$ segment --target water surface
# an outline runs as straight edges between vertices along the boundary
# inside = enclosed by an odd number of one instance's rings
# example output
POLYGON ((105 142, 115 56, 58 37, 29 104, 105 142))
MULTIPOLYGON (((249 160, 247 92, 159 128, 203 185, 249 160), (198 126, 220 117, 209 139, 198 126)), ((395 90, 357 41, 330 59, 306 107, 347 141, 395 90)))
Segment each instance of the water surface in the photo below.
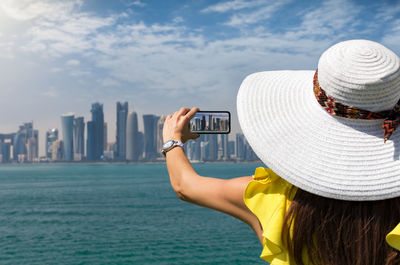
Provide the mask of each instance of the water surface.
MULTIPOLYGON (((248 226, 229 216, 180 201, 176 196, 170 185, 165 165, 152 164, 98 164, 94 165, 75 164, 63 165, 0 165, 0 264, 266 264, 259 257, 261 249, 256 237, 248 226)), ((201 164, 194 166, 200 174, 222 178, 229 178, 253 174, 254 170, 260 164, 201 164)))

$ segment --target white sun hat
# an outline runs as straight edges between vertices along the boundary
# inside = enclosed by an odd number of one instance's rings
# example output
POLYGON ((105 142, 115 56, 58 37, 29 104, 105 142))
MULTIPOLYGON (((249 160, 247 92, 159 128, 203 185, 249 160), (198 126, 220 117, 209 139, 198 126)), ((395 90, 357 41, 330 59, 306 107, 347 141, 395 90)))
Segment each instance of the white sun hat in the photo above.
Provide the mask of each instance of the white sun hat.
POLYGON ((366 40, 351 40, 336 44, 324 52, 319 60, 317 75, 315 71, 268 71, 251 74, 243 82, 237 95, 237 108, 239 121, 243 132, 254 151, 263 162, 281 177, 296 186, 311 193, 330 198, 355 201, 387 199, 400 196, 400 129, 394 130, 400 121, 400 116, 397 103, 400 97, 400 61, 397 55, 379 43, 366 40), (388 121, 387 132, 392 133, 388 141, 384 141, 383 121, 388 121), (375 119, 358 119, 364 113, 369 117, 376 115, 375 119), (340 113, 344 108, 346 113, 340 113), (326 96, 320 94, 325 91, 326 96))

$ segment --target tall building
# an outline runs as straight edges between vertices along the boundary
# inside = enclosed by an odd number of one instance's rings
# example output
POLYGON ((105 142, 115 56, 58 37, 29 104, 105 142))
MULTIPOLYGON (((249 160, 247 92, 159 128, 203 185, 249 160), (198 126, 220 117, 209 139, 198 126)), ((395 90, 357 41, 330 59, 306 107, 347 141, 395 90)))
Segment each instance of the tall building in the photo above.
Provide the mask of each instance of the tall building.
POLYGON ((46 132, 45 143, 45 148, 46 156, 48 159, 52 159, 52 146, 55 141, 58 140, 58 129, 54 128, 52 129, 51 129, 46 132))
POLYGON ((39 156, 39 134, 38 130, 32 130, 32 134, 30 138, 27 139, 27 147, 28 157, 28 161, 31 161, 38 160, 39 156), (29 144, 28 146, 28 142, 29 140, 29 144), (28 148, 29 145, 29 150, 28 148))
MULTIPOLYGON (((229 141, 228 134, 222 134, 220 135, 221 143, 220 145, 222 149, 222 160, 226 161, 230 159, 229 151, 229 147, 228 143, 229 141)), ((223 127, 222 129, 224 129, 223 127)))
POLYGON ((27 152, 25 143, 26 141, 26 134, 22 131, 21 130, 21 126, 20 129, 15 135, 13 141, 13 160, 15 160, 17 161, 21 155, 25 155, 27 152))
POLYGON ((239 160, 244 160, 245 158, 245 139, 243 134, 237 133, 236 136, 236 159, 239 160))
POLYGON ((156 140, 157 132, 157 123, 160 117, 150 114, 146 115, 143 115, 144 133, 144 159, 147 160, 154 160, 157 156, 157 138, 156 140))
POLYGON ((201 141, 200 144, 200 159, 201 161, 205 161, 208 160, 209 154, 209 142, 201 141))
POLYGON ((88 143, 90 138, 90 147, 87 143, 87 159, 93 161, 100 160, 102 157, 104 149, 104 122, 103 105, 99 103, 92 104, 91 112, 92 116, 91 127, 89 130, 89 121, 88 124, 88 130, 87 141, 88 143))
POLYGON ((233 141, 228 141, 228 155, 231 159, 233 155, 234 157, 235 155, 235 142, 233 141))
POLYGON ((103 151, 107 149, 108 141, 108 136, 107 132, 108 130, 108 126, 106 122, 104 122, 104 126, 103 131, 104 131, 103 136, 104 137, 103 144, 103 149, 104 147, 103 151))
POLYGON ((139 160, 143 159, 144 149, 144 138, 145 140, 143 132, 140 132, 139 130, 138 135, 138 158, 139 160))
POLYGON ((136 112, 132 111, 127 115, 126 134, 126 160, 131 161, 138 161, 141 153, 140 150, 139 134, 138 127, 138 120, 136 112))
POLYGON ((159 157, 163 157, 162 152, 162 150, 161 152, 164 143, 163 140, 163 127, 166 117, 167 116, 162 115, 159 119, 157 123, 156 132, 156 152, 157 152, 159 157))
POLYGON ((187 141, 185 145, 186 153, 189 159, 193 161, 198 161, 202 160, 201 157, 201 142, 199 141, 189 140, 191 141, 187 141))
POLYGON ((116 124, 116 156, 117 160, 121 160, 122 161, 126 160, 126 149, 127 143, 126 145, 127 126, 128 104, 128 102, 120 103, 122 102, 117 102, 116 109, 116 119, 117 117, 116 124))
POLYGON ((70 113, 61 116, 62 133, 63 137, 64 149, 64 160, 67 161, 73 161, 74 157, 73 139, 74 119, 74 114, 70 113))
POLYGON ((38 149, 37 141, 35 137, 32 137, 27 139, 27 145, 26 143, 27 149, 27 161, 33 161, 38 158, 36 154, 38 153, 37 147, 38 149))
POLYGON ((14 135, 13 144, 13 159, 20 162, 28 160, 28 140, 29 140, 30 148, 29 149, 30 152, 29 157, 30 161, 34 160, 34 159, 38 158, 38 144, 39 140, 38 135, 38 130, 33 130, 33 122, 25 123, 19 127, 19 131, 14 135), (35 140, 30 140, 32 138, 35 140))
POLYGON ((15 137, 15 133, 12 133, 8 134, 0 134, 0 153, 2 157, 1 160, 1 162, 10 162, 12 158, 13 160, 12 154, 13 140, 15 137))
POLYGON ((93 161, 95 160, 95 156, 94 139, 94 122, 92 121, 88 121, 87 124, 87 130, 86 149, 86 159, 89 161, 93 161))
POLYGON ((209 144, 208 147, 208 156, 207 160, 212 161, 213 161, 217 160, 218 156, 218 141, 217 134, 207 134, 206 137, 206 142, 207 140, 209 144))
POLYGON ((252 161, 259 160, 259 159, 247 141, 243 134, 238 134, 240 133, 236 134, 236 159, 239 160, 252 161))
POLYGON ((10 161, 10 155, 11 143, 10 141, 2 140, 0 138, 0 163, 5 163, 10 161))
POLYGON ((57 140, 53 142, 52 149, 52 160, 55 161, 60 161, 64 159, 64 145, 62 140, 57 140))
POLYGON ((84 132, 85 128, 84 117, 78 117, 74 119, 73 130, 73 142, 74 152, 73 157, 74 155, 74 160, 79 161, 81 161, 84 157, 84 132))
POLYGON ((252 161, 259 160, 259 159, 253 150, 250 145, 245 138, 245 160, 250 161, 252 161))

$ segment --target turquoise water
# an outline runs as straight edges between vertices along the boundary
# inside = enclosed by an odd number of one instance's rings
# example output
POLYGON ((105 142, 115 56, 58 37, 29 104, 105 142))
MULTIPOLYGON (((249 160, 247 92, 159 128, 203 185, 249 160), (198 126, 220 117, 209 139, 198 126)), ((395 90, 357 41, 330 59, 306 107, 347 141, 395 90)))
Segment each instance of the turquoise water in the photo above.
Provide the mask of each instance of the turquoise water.
MULTIPOLYGON (((259 257, 261 249, 256 237, 248 226, 229 216, 180 201, 171 188, 165 165, 133 164, 79 165, 34 165, 30 166, 8 165, 0 166, 0 264, 266 264, 259 257)), ((228 178, 252 174, 257 164, 208 164, 194 166, 201 175, 228 178)))

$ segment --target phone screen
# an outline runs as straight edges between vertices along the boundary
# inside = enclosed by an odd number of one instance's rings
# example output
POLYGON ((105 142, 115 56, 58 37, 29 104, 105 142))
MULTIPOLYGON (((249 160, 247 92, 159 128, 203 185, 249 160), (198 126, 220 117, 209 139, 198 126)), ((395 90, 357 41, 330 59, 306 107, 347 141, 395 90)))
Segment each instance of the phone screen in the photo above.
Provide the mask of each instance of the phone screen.
POLYGON ((208 134, 212 133, 217 134, 226 134, 230 133, 230 112, 226 111, 198 111, 195 115, 190 121, 190 128, 191 132, 202 134, 208 134))

